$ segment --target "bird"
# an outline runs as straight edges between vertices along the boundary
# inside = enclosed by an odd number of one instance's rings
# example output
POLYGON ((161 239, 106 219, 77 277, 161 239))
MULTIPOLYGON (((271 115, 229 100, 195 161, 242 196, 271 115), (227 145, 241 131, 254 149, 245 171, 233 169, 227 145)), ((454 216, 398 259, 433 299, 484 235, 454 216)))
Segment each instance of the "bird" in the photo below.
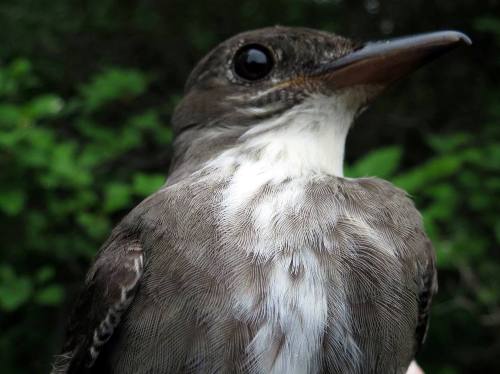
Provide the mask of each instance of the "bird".
POLYGON ((349 178, 343 175, 345 140, 356 117, 385 89, 423 65, 458 46, 472 44, 469 38, 459 31, 438 31, 376 42, 363 43, 328 32, 298 27, 273 26, 241 33, 217 45, 195 67, 186 81, 184 93, 171 118, 174 137, 172 162, 166 183, 129 212, 110 234, 93 261, 71 315, 61 353, 55 357, 52 373, 305 373, 405 373, 424 342, 428 326, 431 302, 437 288, 435 251, 423 228, 422 217, 407 193, 377 177, 349 178))

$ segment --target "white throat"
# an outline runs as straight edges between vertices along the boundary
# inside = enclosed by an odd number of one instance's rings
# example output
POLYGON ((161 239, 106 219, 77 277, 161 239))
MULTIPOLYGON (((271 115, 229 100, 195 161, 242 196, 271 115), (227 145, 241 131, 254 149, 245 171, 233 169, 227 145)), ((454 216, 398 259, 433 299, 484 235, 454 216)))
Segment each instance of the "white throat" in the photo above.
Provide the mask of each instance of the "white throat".
POLYGON ((254 149, 257 153, 254 162, 259 163, 261 167, 271 169, 275 176, 284 178, 312 174, 326 174, 338 176, 343 176, 343 163, 346 138, 356 112, 355 106, 349 105, 350 94, 336 97, 315 96, 296 106, 280 116, 263 122, 253 127, 242 136, 240 150, 247 151, 250 155, 254 149))

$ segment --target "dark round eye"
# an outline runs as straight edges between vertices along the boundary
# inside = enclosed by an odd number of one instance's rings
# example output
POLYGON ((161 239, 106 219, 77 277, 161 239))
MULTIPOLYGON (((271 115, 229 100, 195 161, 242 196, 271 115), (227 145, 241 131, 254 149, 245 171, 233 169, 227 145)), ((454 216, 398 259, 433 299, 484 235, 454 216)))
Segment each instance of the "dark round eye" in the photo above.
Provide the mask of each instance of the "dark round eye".
POLYGON ((268 75, 274 65, 274 63, 271 52, 264 46, 256 44, 251 44, 241 47, 236 53, 234 59, 234 72, 240 77, 246 80, 253 81, 261 79, 268 75))

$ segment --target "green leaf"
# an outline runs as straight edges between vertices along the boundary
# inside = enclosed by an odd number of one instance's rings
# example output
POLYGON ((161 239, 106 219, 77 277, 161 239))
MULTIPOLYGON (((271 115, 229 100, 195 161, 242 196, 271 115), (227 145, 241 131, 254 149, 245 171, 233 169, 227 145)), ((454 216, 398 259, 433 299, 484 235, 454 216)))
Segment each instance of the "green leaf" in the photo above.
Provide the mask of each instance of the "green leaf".
POLYGON ((462 158, 458 155, 446 155, 435 158, 405 173, 400 175, 393 179, 394 184, 412 194, 421 189, 425 186, 429 186, 437 180, 446 178, 456 173, 462 165, 462 158))
POLYGON ((128 122, 130 126, 139 128, 148 129, 152 129, 160 127, 161 125, 158 114, 153 111, 148 111, 141 114, 130 118, 128 122))
POLYGON ((63 103, 62 99, 57 96, 53 95, 44 95, 38 97, 34 99, 26 105, 25 111, 28 116, 33 119, 37 119, 58 114, 63 108, 63 103))
POLYGON ((37 81, 32 72, 32 68, 31 64, 28 60, 20 58, 13 61, 6 68, 0 69, 0 96, 16 96, 22 89, 33 87, 37 81))
POLYGON ((393 146, 376 150, 371 152, 347 169, 346 173, 349 177, 353 177, 376 176, 382 178, 391 178, 395 172, 399 167, 402 155, 402 149, 398 146, 393 146))
POLYGON ((129 99, 137 96, 141 94, 146 90, 148 82, 146 75, 139 71, 130 69, 111 68, 106 70, 98 75, 89 83, 81 87, 80 91, 84 101, 84 108, 88 111, 92 112, 101 108, 106 104, 121 99, 129 99))
POLYGON ((96 239, 102 239, 106 234, 110 228, 110 224, 109 220, 105 217, 96 214, 92 214, 87 212, 82 212, 77 215, 77 222, 86 230, 87 234, 96 239))
POLYGON ((0 308, 6 311, 13 311, 17 309, 27 302, 31 295, 32 291, 32 284, 29 278, 24 276, 17 276, 11 267, 4 265, 0 267, 0 308))
POLYGON ((55 271, 53 267, 49 266, 45 266, 41 268, 36 272, 35 277, 36 281, 40 283, 44 283, 48 281, 54 277, 55 273, 55 271))
POLYGON ((135 193, 139 195, 144 197, 149 195, 157 190, 164 184, 166 179, 165 176, 157 174, 151 174, 151 175, 139 173, 139 174, 134 175, 133 179, 132 188, 135 193))
POLYGON ((7 104, 0 104, 0 128, 11 128, 16 126, 23 121, 23 115, 19 107, 15 105, 7 104))
POLYGON ((131 200, 131 190, 130 186, 122 183, 109 183, 105 188, 104 211, 109 213, 122 209, 126 207, 130 204, 131 200))
POLYGON ((48 188, 57 188, 63 186, 86 186, 90 184, 93 178, 93 177, 89 170, 82 167, 77 160, 77 151, 78 149, 76 144, 68 141, 69 142, 61 142, 53 146, 51 150, 51 160, 49 172, 41 176, 41 183, 48 188))
POLYGON ((35 301, 39 304, 43 305, 52 306, 57 305, 61 303, 64 297, 64 291, 61 285, 52 284, 52 285, 47 286, 38 291, 35 295, 35 301))
POLYGON ((32 73, 32 65, 30 61, 26 59, 22 58, 20 58, 15 60, 10 64, 9 69, 9 75, 14 78, 18 79, 22 79, 26 77, 32 73))
MULTIPOLYGON (((453 243, 447 242, 438 241, 433 239, 436 252, 436 259, 439 269, 449 269, 453 268, 455 264, 456 254, 453 248, 453 243)), ((427 229, 427 224, 426 227, 427 229)))
POLYGON ((461 146, 467 144, 472 138, 471 134, 461 133, 457 133, 455 134, 449 134, 445 136, 436 135, 432 134, 427 136, 427 143, 437 152, 443 153, 447 153, 451 152, 455 150, 461 146))
POLYGON ((16 215, 20 213, 24 207, 26 199, 25 192, 21 190, 0 190, 0 210, 7 214, 7 215, 12 216, 16 215))
POLYGON ((154 129, 155 136, 155 140, 160 144, 170 144, 172 141, 173 137, 173 133, 170 127, 158 127, 154 129))

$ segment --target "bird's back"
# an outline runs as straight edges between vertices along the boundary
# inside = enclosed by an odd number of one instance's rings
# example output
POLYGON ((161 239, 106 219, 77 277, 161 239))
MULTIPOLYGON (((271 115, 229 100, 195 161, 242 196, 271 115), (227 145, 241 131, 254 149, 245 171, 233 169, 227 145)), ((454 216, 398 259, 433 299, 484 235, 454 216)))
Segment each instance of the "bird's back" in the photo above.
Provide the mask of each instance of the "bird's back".
POLYGON ((152 196, 136 208, 121 224, 138 231, 145 258, 144 273, 134 302, 96 363, 96 371, 126 373, 404 373, 423 337, 427 323, 426 310, 433 289, 434 267, 432 249, 423 231, 420 216, 405 193, 382 180, 369 178, 353 180, 323 175, 286 179, 278 183, 270 181, 236 181, 231 177, 211 170, 173 184, 152 196))

